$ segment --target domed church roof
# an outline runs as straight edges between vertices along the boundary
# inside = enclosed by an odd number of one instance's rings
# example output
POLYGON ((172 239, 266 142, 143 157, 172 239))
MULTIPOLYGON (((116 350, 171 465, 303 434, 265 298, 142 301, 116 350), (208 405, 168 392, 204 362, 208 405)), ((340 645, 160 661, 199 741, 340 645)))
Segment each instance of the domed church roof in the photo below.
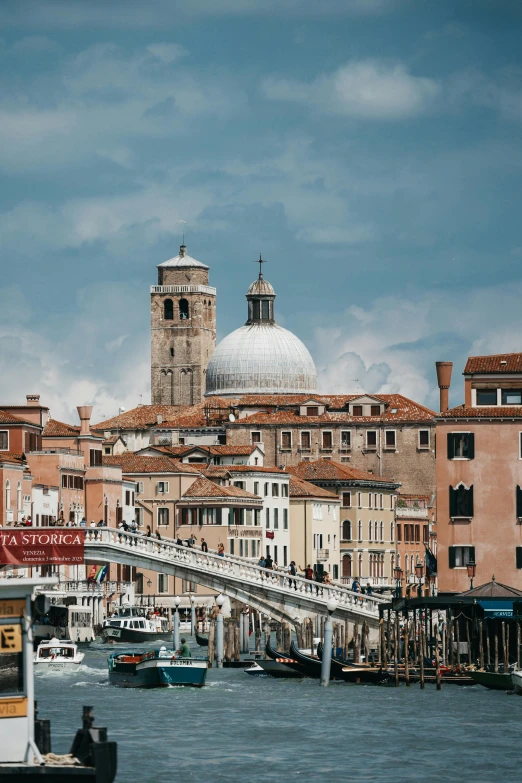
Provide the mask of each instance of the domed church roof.
POLYGON ((194 268, 194 267, 207 270, 210 268, 201 262, 187 255, 186 251, 186 247, 184 244, 180 246, 180 254, 158 265, 158 268, 194 268))
POLYGON ((315 365, 307 348, 294 334, 276 324, 274 318, 274 305, 275 293, 273 288, 260 272, 259 277, 249 288, 247 294, 249 316, 246 324, 225 337, 216 348, 208 365, 206 379, 206 396, 216 395, 275 394, 315 394, 317 379, 315 365))

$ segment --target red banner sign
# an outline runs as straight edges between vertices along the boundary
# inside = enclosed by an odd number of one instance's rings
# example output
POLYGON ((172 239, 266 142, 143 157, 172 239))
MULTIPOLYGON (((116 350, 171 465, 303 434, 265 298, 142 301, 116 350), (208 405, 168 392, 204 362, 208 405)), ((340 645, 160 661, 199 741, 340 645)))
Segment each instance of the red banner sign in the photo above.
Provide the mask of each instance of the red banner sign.
POLYGON ((0 564, 9 564, 27 566, 45 564, 84 564, 84 551, 85 531, 67 529, 63 531, 52 531, 48 529, 11 530, 3 528, 0 532, 0 564))

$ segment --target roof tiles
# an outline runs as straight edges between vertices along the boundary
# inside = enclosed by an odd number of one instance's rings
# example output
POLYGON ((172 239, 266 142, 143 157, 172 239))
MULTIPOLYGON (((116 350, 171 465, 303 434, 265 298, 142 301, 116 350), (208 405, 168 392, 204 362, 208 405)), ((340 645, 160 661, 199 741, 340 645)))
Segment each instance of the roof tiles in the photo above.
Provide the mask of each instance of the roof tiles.
POLYGON ((515 373, 522 373, 522 353, 512 353, 508 354, 504 354, 484 356, 474 356, 468 358, 463 374, 479 374, 515 373))
POLYGON ((142 405, 94 425, 93 428, 99 430, 128 429, 147 429, 152 425, 156 425, 158 415, 162 416, 164 420, 172 417, 178 412, 186 406, 174 405, 142 405))
POLYGON ((290 498, 297 497, 324 498, 332 501, 338 499, 337 495, 323 488, 317 486, 294 475, 290 475, 289 490, 290 498))
POLYGON ((72 425, 67 424, 54 419, 49 419, 43 431, 43 437, 78 437, 80 433, 80 426, 72 425))
POLYGON ((202 476, 194 482, 183 495, 182 498, 224 498, 228 497, 236 499, 261 500, 258 496, 234 486, 225 486, 219 485, 205 477, 202 476))
POLYGON ((329 460, 322 459, 314 462, 301 462, 295 466, 287 466, 288 471, 307 481, 321 480, 332 481, 364 481, 393 483, 392 480, 337 463, 333 460, 329 460))
POLYGON ((492 418, 513 419, 518 419, 522 418, 522 406, 487 406, 467 407, 462 405, 437 414, 437 419, 488 419, 492 418))
POLYGON ((119 455, 103 456, 103 466, 121 466, 123 474, 145 474, 174 473, 201 474, 201 470, 191 465, 185 464, 166 456, 151 456, 137 455, 131 452, 126 452, 119 455))

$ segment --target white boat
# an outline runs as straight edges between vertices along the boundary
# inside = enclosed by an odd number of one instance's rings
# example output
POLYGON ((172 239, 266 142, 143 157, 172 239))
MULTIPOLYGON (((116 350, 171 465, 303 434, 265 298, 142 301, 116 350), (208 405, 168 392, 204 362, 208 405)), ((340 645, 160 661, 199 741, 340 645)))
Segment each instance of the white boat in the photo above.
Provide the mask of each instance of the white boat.
POLYGON ((253 676, 268 676, 268 674, 256 661, 248 668, 244 669, 244 673, 253 676))
POLYGON ((114 641, 134 644, 159 640, 172 640, 172 634, 168 619, 157 614, 147 618, 145 608, 127 606, 119 608, 118 613, 106 619, 102 627, 102 638, 106 641, 114 641))
POLYGON ((39 644, 33 660, 37 671, 76 671, 84 659, 84 653, 79 652, 77 645, 73 642, 69 640, 60 640, 54 638, 50 640, 43 641, 39 644))
POLYGON ((511 673, 511 677, 513 688, 516 694, 522 695, 522 670, 513 670, 511 673))

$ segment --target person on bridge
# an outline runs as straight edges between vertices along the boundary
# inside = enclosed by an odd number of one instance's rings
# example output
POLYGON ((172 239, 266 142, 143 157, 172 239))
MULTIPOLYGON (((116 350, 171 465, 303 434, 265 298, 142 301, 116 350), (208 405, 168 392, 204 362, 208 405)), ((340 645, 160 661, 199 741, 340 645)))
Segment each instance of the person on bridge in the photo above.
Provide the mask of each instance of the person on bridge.
POLYGON ((224 557, 225 552, 223 543, 219 543, 218 546, 218 556, 223 557, 224 557))
POLYGON ((152 533, 150 525, 147 525, 147 527, 145 535, 147 537, 151 537, 152 535, 152 533))
POLYGON ((189 646, 187 643, 185 638, 181 638, 181 646, 179 650, 177 651, 182 658, 191 658, 191 651, 189 646))
POLYGON ((267 554, 265 561, 265 568, 268 569, 272 569, 273 565, 273 561, 270 555, 271 554, 267 554))
MULTIPOLYGON (((299 565, 299 570, 303 571, 304 577, 306 579, 313 582, 314 574, 313 570, 310 564, 308 564, 304 569, 300 566, 299 565)), ((310 592, 313 592, 313 588, 310 584, 310 592)))
POLYGON ((202 536, 201 541, 201 551, 207 553, 208 553, 208 545, 204 538, 202 536))
MULTIPOLYGON (((297 575, 297 571, 295 561, 292 560, 289 565, 288 570, 289 575, 294 577, 297 575)), ((295 578, 289 580, 290 588, 292 585, 292 580, 293 582, 294 589, 297 589, 297 583, 295 578)))
POLYGON ((161 536, 158 530, 156 530, 155 535, 155 537, 159 540, 161 540, 161 536))

